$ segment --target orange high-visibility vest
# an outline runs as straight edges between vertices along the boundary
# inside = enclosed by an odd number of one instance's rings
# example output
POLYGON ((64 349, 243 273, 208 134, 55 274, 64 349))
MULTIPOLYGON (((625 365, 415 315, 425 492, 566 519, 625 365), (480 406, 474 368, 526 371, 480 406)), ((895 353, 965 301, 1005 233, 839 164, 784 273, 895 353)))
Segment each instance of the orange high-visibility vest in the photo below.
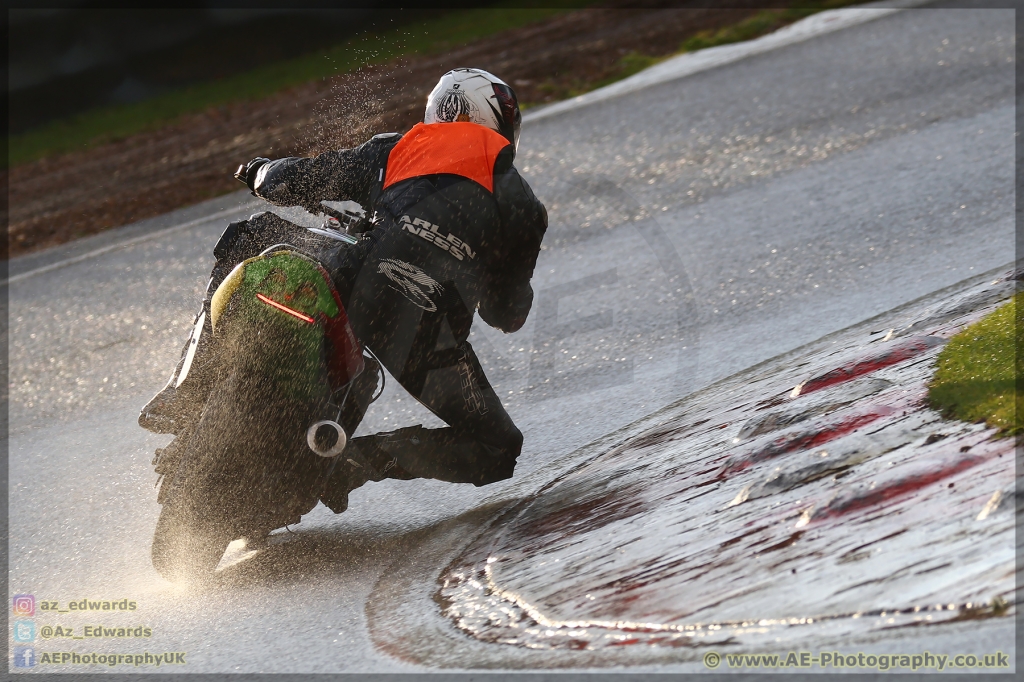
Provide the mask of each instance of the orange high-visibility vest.
POLYGON ((494 183, 493 172, 495 161, 500 151, 510 144, 504 136, 481 125, 469 122, 447 122, 430 124, 418 123, 394 147, 390 153, 383 187, 386 188, 401 181, 415 177, 437 174, 455 174, 476 182, 492 193, 494 183))

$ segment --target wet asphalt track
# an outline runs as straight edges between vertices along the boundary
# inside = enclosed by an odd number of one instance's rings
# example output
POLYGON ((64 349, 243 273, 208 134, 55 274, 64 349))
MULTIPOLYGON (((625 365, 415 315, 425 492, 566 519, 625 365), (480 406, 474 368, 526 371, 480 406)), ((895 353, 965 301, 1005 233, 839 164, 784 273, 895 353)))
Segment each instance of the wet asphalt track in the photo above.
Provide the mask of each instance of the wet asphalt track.
MULTIPOLYGON (((1012 11, 920 8, 525 126, 518 164, 548 206, 552 223, 534 279, 538 299, 526 328, 511 337, 477 325, 472 339, 527 440, 516 476, 559 472, 559 462, 576 448, 714 380, 1013 258, 1014 24, 1012 11)), ((162 384, 175 359, 212 261, 210 251, 226 217, 10 283, 10 592, 35 594, 38 599, 131 598, 139 610, 92 619, 36 617, 37 624, 149 624, 154 634, 148 642, 45 642, 39 651, 187 651, 189 672, 400 672, 418 669, 376 650, 367 631, 365 606, 380 576, 451 519, 484 516, 503 500, 507 483, 482 489, 425 481, 372 484, 353 494, 349 512, 336 517, 320 507, 270 549, 226 570, 221 588, 199 595, 180 594, 156 576, 148 561, 149 542, 158 512, 149 459, 169 438, 149 435, 134 424, 137 410, 162 384)), ((391 384, 362 429, 382 430, 410 423, 436 423, 391 384)), ((121 232, 128 235, 236 205, 241 216, 255 210, 242 194, 121 232)), ((111 242, 110 234, 12 265, 12 274, 111 242)), ((434 580, 443 566, 422 566, 422 580, 434 580)))

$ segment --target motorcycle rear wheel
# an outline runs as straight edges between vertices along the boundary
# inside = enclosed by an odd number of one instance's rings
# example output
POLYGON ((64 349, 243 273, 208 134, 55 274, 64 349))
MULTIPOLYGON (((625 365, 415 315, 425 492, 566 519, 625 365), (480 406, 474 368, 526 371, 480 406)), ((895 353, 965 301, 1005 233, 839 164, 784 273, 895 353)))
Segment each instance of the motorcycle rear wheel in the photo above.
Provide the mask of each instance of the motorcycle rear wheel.
POLYGON ((238 411, 231 406, 230 381, 223 381, 215 388, 195 430, 188 436, 173 472, 162 483, 159 497, 162 507, 152 541, 151 558, 154 567, 165 579, 177 583, 200 583, 210 578, 234 535, 231 513, 217 498, 219 453, 211 450, 211 445, 234 437, 232 425, 237 421, 229 417, 238 411))
POLYGON ((174 583, 200 583, 210 578, 232 539, 232 533, 226 519, 219 519, 213 514, 207 516, 188 509, 187 500, 173 499, 164 504, 154 534, 151 553, 152 564, 164 578, 174 583))
POLYGON ((255 372, 240 368, 216 384, 170 481, 164 481, 166 492, 152 543, 151 560, 158 572, 171 582, 199 583, 210 579, 231 540, 264 532, 293 521, 315 505, 328 462, 308 452, 304 437, 304 426, 312 419, 314 405, 281 402, 255 372))

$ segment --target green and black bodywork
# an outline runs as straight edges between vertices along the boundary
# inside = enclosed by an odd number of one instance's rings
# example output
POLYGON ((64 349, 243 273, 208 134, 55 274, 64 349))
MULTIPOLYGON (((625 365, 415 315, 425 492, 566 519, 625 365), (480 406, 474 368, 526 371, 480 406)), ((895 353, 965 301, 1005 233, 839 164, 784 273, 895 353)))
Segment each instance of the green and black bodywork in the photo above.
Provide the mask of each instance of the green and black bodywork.
POLYGON ((209 302, 210 340, 206 365, 216 367, 209 396, 196 423, 187 434, 179 434, 182 449, 179 462, 161 490, 162 509, 151 550, 154 566, 167 578, 178 581, 210 576, 232 539, 265 537, 271 530, 293 523, 315 506, 339 455, 318 455, 307 440, 311 426, 321 420, 340 420, 342 405, 354 380, 365 369, 361 347, 352 331, 343 304, 329 274, 315 259, 284 243, 238 263, 220 283, 209 302))
POLYGON ((318 263, 296 251, 282 250, 248 259, 236 266, 220 285, 211 300, 211 322, 215 341, 229 352, 258 361, 266 379, 286 395, 295 399, 310 400, 323 389, 318 384, 326 380, 332 392, 341 388, 362 371, 363 364, 360 346, 351 329, 345 310, 326 270, 318 263))

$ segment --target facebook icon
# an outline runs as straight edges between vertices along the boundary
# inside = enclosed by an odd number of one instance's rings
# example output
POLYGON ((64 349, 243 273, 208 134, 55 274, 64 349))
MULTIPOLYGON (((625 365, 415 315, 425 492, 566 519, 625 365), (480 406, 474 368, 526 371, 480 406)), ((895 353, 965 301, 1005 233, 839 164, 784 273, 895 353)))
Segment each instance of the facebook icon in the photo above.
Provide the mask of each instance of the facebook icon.
POLYGON ((36 664, 36 660, 34 650, 32 647, 15 647, 14 656, 14 663, 15 667, 24 668, 34 667, 36 664))

